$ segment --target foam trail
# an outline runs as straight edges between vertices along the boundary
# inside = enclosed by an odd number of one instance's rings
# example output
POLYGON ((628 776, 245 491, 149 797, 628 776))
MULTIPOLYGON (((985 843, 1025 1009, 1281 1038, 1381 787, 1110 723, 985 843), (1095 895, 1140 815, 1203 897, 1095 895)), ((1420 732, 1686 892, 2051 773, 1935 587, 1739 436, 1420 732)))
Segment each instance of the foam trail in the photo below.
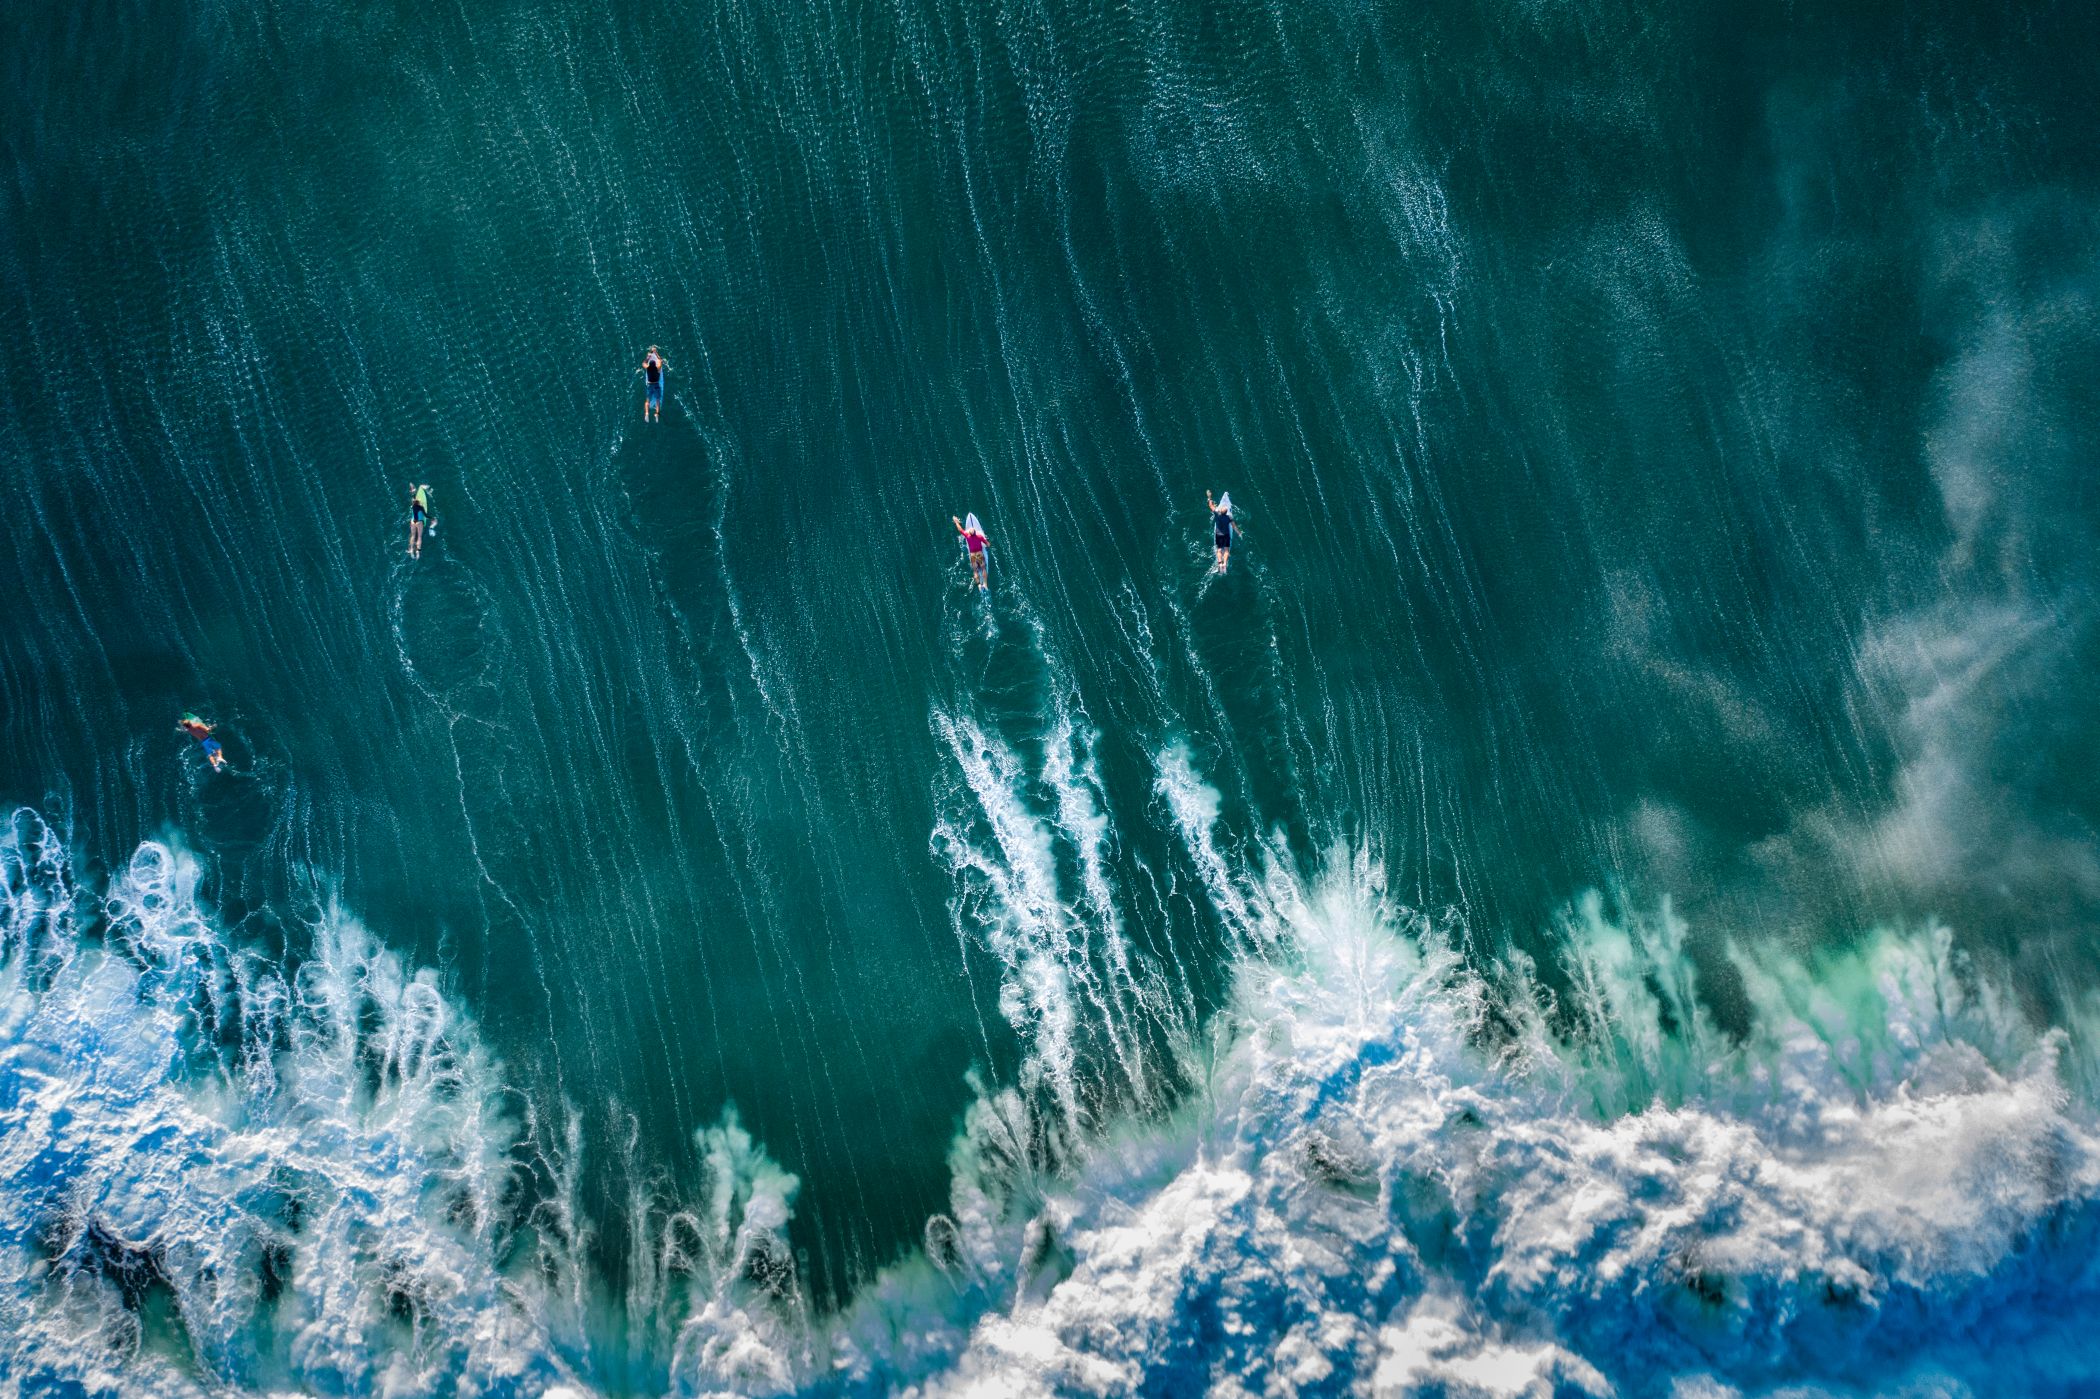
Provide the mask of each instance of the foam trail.
MULTIPOLYGON (((935 730, 949 746, 991 832, 989 849, 974 842, 968 824, 942 818, 932 838, 935 851, 958 876, 969 874, 981 880, 994 903, 976 922, 1005 969, 999 1004, 1009 1023, 1031 1046, 1030 1070, 1042 1078, 1069 1120, 1080 1118, 1077 1052, 1078 1027, 1072 989, 1074 950, 1057 894, 1054 858, 1048 833, 1027 810, 1015 790, 1022 777, 1018 759, 1003 746, 995 747, 976 724, 936 715, 935 730)), ((967 916, 959 901, 956 911, 959 933, 967 916)))
POLYGON ((1144 999, 1109 882, 1105 852, 1111 833, 1091 755, 1069 714, 1057 716, 1046 739, 1040 781, 1053 794, 1053 814, 1038 813, 1028 800, 1032 781, 1020 754, 971 719, 937 712, 932 722, 963 780, 932 833, 935 853, 962 882, 954 908, 959 931, 975 928, 1004 966, 1001 1009, 1029 1048, 1028 1074, 1051 1093, 1068 1123, 1083 1123, 1091 1114, 1086 1042, 1097 1035, 1105 1044, 1116 1090, 1145 1102, 1158 1093, 1137 1019, 1144 999), (1079 872, 1080 898, 1066 898, 1059 872, 1059 848, 1068 849, 1079 872))
POLYGON ((1075 720, 1076 700, 1062 700, 1045 744, 1042 779, 1055 797, 1057 823, 1076 853, 1084 913, 1081 923, 1098 946, 1117 1009, 1105 1027, 1129 1085, 1148 1094, 1157 1092, 1159 1069, 1149 1062, 1139 1014, 1170 1033, 1187 1033, 1183 1018, 1158 968, 1132 955, 1114 888, 1110 862, 1116 838, 1096 754, 1098 734, 1075 720))
POLYGON ((1245 887, 1233 873, 1217 847, 1215 830, 1222 808, 1222 796, 1197 773, 1188 746, 1175 743, 1158 754, 1155 791, 1167 809, 1213 907, 1227 930, 1243 947, 1261 945, 1274 939, 1273 910, 1265 907, 1261 891, 1245 887))

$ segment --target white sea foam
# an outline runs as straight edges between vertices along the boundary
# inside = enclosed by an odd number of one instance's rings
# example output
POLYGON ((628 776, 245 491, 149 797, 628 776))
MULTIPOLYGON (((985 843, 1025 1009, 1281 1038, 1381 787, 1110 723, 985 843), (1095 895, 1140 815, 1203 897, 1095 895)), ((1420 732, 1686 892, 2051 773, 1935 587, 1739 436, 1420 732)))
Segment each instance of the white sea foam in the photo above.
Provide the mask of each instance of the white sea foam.
MULTIPOLYGON (((2035 1027, 1964 964, 1944 930, 1877 934, 1818 964, 1737 953, 1749 1033, 1723 1034, 1702 1009, 1675 918, 1611 919, 1594 900, 1571 912, 1560 970, 1469 968, 1439 925, 1392 904, 1375 861, 1339 850, 1304 878, 1269 851, 1258 871, 1232 866, 1186 755, 1163 760, 1162 794, 1194 817, 1175 826, 1249 921, 1229 1003, 1177 1070, 1190 1089, 1173 1108, 1076 1122, 1049 1096, 983 1082, 953 1146, 950 1211, 929 1223, 922 1252, 877 1276, 839 1316, 811 1314, 786 1239, 799 1185, 729 1111, 698 1135, 709 1186, 683 1208, 638 1207, 655 1273, 637 1296, 673 1319, 669 1382, 677 1394, 912 1392, 925 1395, 2073 1395, 2099 1387, 2100 1132, 2061 1069, 2073 1040, 2035 1027)), ((194 861, 150 844, 112 884, 106 947, 94 945, 51 833, 18 818, 0 867, 0 1392, 513 1394, 584 1395, 593 1377, 574 1371, 585 1280, 572 1186, 518 1218, 523 1145, 496 1067, 457 1007, 340 913, 318 921, 314 955, 293 979, 227 944, 197 900, 194 861)), ((551 1175, 572 1172, 584 1145, 573 1136, 551 1175)))
POLYGON ((1025 1072, 1053 1096, 1068 1125, 1088 1121, 1103 1090, 1121 1100, 1152 1101, 1159 1089, 1141 1021, 1171 1014, 1150 970, 1140 967, 1130 951, 1108 871, 1111 832, 1089 734, 1061 707, 1042 736, 1043 758, 1034 772, 1012 745, 969 717, 936 712, 932 723, 963 781, 944 804, 933 835, 933 851, 959 879, 954 911, 959 931, 986 944, 1004 967, 1001 1010, 1031 1051, 1025 1072), (1089 1063, 1086 1050, 1097 1039, 1104 1051, 1101 1064, 1089 1063), (1060 872, 1061 855, 1077 872, 1076 882, 1060 872))
MULTIPOLYGON (((0 971, 0 1301, 0 1377, 26 1393, 203 1394, 226 1386, 404 1394, 534 1392, 572 1378, 493 1264, 505 1226, 514 1134, 497 1069, 429 973, 411 973, 350 918, 331 911, 314 926, 315 952, 289 983, 272 965, 227 946, 197 903, 197 864, 181 851, 150 842, 117 875, 107 899, 106 947, 89 945, 70 927, 41 961, 15 947, 0 971)), ((7 844, 6 924, 75 904, 53 833, 19 814, 7 844)))
POLYGON ((1604 1118, 1592 1111, 1594 1058, 1530 1023, 1531 1040, 1494 1059, 1479 1048, 1491 992, 1444 947, 1381 906, 1374 872, 1361 865, 1330 878, 1293 921, 1289 964, 1245 967, 1228 1044, 1183 1120, 1107 1143, 1034 1205, 1037 1228, 1054 1232, 1070 1275, 1039 1299, 1022 1289, 978 1322, 951 1366, 922 1380, 927 1393, 1118 1394, 1188 1387, 1213 1393, 1668 1394, 1696 1381, 1715 1394, 2073 1393, 2100 1381, 2100 1354, 2086 1345, 2100 1300, 2091 1252, 2100 1186, 2100 1138, 2066 1104, 2052 1036, 2028 1035, 1999 1061, 1958 1032, 1972 1011, 1940 939, 1882 938, 1839 974, 1879 1020, 1825 1020, 1806 969, 1781 963, 1760 970, 1760 1020, 1751 1044, 1704 1062, 1681 1104, 1604 1118))
POLYGON ((1223 805, 1220 794, 1197 774, 1192 754, 1185 744, 1174 744, 1159 754, 1154 787, 1183 843, 1212 908, 1230 933, 1245 946, 1265 942, 1272 932, 1271 911, 1263 907, 1257 891, 1249 888, 1218 848, 1215 831, 1223 805))
POLYGON ((813 1370, 810 1327, 786 1233, 800 1181, 777 1164, 742 1125, 732 1105, 719 1123, 698 1133, 710 1188, 701 1209, 684 1218, 699 1253, 685 1268, 705 1281, 679 1334, 671 1375, 677 1392, 714 1395, 768 1395, 792 1393, 813 1370))
MULTIPOLYGON (((2059 1074, 2063 1032, 2038 1032, 1963 965, 1945 931, 1878 935, 1815 968, 1782 957, 1736 957, 1755 1013, 1747 1040, 1720 1035, 1699 1007, 1680 924, 1668 915, 1614 925, 1591 900, 1569 918, 1568 996, 1556 1003, 1522 966, 1488 977, 1466 967, 1434 925, 1388 904, 1375 863, 1337 853, 1309 886, 1273 868, 1259 882, 1232 877, 1209 834, 1214 815, 1184 754, 1168 754, 1160 782, 1197 863, 1265 927, 1269 951, 1241 962, 1237 990, 1179 1115, 1070 1143, 1058 1171, 981 1169, 981 1160, 1012 1163, 1025 1103, 988 1097, 960 1138, 950 1275, 967 1279, 984 1309, 973 1322, 946 1316, 910 1367, 863 1344, 841 1347, 855 1374, 929 1394, 1853 1395, 2082 1393, 2100 1381, 2100 1353, 2085 1342, 2100 1314, 2100 1273, 2091 1262, 2100 1213, 2100 1137, 2059 1074)), ((902 1274, 863 1303, 894 1306, 902 1274)))

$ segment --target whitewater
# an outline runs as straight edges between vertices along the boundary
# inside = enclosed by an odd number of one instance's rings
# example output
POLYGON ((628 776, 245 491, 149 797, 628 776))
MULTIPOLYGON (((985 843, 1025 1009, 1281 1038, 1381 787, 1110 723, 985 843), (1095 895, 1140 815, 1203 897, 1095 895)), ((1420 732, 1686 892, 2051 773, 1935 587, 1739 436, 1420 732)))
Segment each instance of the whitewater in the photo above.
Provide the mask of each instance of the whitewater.
POLYGON ((2065 0, 1582 0, 519 0, 458 5, 0 6, 0 1399, 786 1396, 1989 1399, 2100 1393, 2100 297, 2099 9, 2065 0), (409 490, 427 482, 439 526, 409 554, 409 490), (990 545, 982 591, 950 521, 977 519, 990 545), (1230 494, 1236 535, 1220 570, 1206 501, 1230 494), (659 418, 636 367, 653 344, 668 364, 659 418), (223 771, 176 721, 211 723, 223 771))
MULTIPOLYGON (((1175 749, 1159 754, 1160 800, 1195 847, 1235 947, 1229 1003, 1168 1037, 1181 1091, 1163 1111, 1076 1111, 1070 1086, 1072 985, 1090 964, 1069 927, 1113 925, 1114 909, 1026 894, 1015 904, 1009 1007, 1033 1046, 1021 1084, 982 1083, 951 1145, 950 1209, 927 1222, 924 1245, 825 1316, 803 1298, 786 1232, 799 1184, 729 1110, 698 1133, 708 1184, 698 1199, 636 1201, 628 1223, 647 1259, 622 1310, 670 1336, 666 1394, 2071 1395, 2100 1383, 2091 1323, 2100 1305, 2100 1150, 2088 1036, 2035 1026, 1935 928, 1878 930, 1815 962, 1736 952, 1752 1013, 1740 1035, 1712 1024, 1669 909, 1615 924, 1588 898, 1569 910, 1565 994, 1546 992, 1528 965, 1469 966, 1449 925, 1394 904, 1375 860, 1338 848, 1303 874, 1279 851, 1220 852, 1212 842, 1217 796, 1175 749)), ((586 1395, 597 1287, 579 1245, 592 1228, 570 1189, 584 1142, 538 1157, 520 1098, 461 1006, 334 904, 313 909, 313 952, 291 971, 226 936, 199 899, 197 858, 168 842, 143 845, 102 894, 76 886, 59 832, 18 810, 1 847, 5 1050, 0 1055, 2 1367, 10 1393, 586 1395)), ((1046 827, 1041 842, 1087 839, 1086 822, 1046 827)))

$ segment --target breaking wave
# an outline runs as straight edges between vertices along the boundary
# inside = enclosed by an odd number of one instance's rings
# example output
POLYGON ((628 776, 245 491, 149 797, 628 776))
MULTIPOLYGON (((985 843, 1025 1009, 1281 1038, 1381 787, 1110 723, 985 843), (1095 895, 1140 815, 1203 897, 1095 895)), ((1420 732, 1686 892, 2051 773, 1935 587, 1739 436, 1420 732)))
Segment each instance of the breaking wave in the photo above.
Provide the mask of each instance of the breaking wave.
MULTIPOLYGON (((1004 1003, 1036 1051, 1013 1084, 984 1080, 951 1145, 951 1208, 927 1222, 924 1243, 831 1314, 807 1303, 788 1236, 798 1184, 729 1109, 699 1133, 708 1186, 695 1201, 635 1201, 636 1275, 610 1300, 589 1264, 592 1230, 571 1183, 593 1144, 574 1125, 537 1123, 436 973, 406 966, 340 908, 320 907, 295 966, 236 945, 199 900, 199 863, 173 842, 142 845, 98 901, 78 887, 58 832, 18 811, 0 848, 0 1379, 18 1393, 732 1394, 2050 1395, 2100 1386, 2100 1154, 2083 1017, 2045 1029, 1965 961, 1945 928, 1874 932, 1815 962, 1737 949, 1715 953, 1733 984, 1725 1027, 1697 983, 1689 933, 1669 912, 1616 918, 1593 896, 1568 913, 1561 966, 1478 965, 1460 951, 1463 929, 1396 904, 1373 857, 1339 848, 1308 874, 1277 850, 1236 851, 1213 836, 1216 806, 1182 750, 1158 755, 1158 791, 1238 949, 1228 1001, 1199 1025, 1162 1011, 1148 1034, 1100 1028, 1115 1006, 1158 1007, 1155 979, 1078 861, 1076 902, 1063 899, 1047 834, 1016 807, 975 828, 961 807, 937 838, 1000 935, 1016 981, 1004 1003)), ((1067 732, 1049 762, 1075 830, 1091 830, 1086 742, 1067 732)), ((945 718, 957 755, 990 793, 1017 758, 945 718)))

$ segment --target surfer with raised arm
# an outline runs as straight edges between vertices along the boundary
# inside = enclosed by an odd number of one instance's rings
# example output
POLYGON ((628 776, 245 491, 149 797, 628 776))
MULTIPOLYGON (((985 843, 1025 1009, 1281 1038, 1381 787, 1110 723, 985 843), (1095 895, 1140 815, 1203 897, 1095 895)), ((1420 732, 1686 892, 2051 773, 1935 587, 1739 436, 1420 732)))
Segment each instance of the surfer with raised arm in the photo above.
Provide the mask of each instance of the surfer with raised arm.
POLYGON ((988 542, 977 517, 972 513, 965 519, 951 519, 966 548, 973 576, 979 590, 988 590, 986 546, 988 542))
POLYGON ((650 421, 653 413, 655 421, 660 422, 664 380, 667 365, 661 356, 657 346, 651 345, 638 372, 645 378, 645 395, 644 414, 645 422, 650 421))
POLYGON ((411 490, 409 556, 413 559, 419 559, 424 536, 431 520, 429 502, 431 487, 427 483, 413 486, 411 490))
POLYGON ((1232 514, 1229 492, 1221 494, 1216 500, 1212 499, 1210 492, 1206 490, 1206 502, 1212 516, 1215 559, 1215 570, 1221 573, 1228 569, 1230 549, 1233 542, 1236 527, 1232 514))

